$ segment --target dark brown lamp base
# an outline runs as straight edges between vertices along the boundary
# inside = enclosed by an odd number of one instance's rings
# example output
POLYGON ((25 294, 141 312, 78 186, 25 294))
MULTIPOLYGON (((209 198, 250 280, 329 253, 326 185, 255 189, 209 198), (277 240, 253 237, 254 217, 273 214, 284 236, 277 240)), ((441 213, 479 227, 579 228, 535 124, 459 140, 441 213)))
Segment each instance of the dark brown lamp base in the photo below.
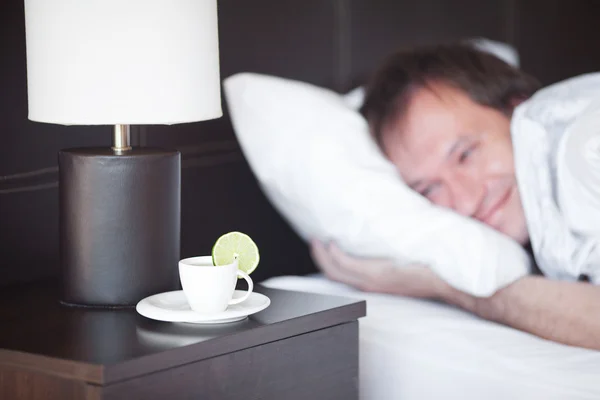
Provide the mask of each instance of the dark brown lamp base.
POLYGON ((178 271, 178 262, 180 254, 180 205, 181 157, 178 151, 149 148, 135 148, 119 155, 109 148, 80 148, 59 151, 60 217, 60 248, 62 269, 63 303, 73 305, 107 307, 132 306, 146 296, 179 288, 178 271))

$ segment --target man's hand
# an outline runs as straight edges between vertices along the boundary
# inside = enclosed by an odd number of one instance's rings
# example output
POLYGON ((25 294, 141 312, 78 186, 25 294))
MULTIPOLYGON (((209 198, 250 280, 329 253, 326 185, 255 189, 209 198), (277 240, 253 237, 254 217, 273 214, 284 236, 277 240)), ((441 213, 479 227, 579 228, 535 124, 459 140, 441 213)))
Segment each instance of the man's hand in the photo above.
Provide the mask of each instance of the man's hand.
POLYGON ((438 299, 445 297, 445 293, 450 287, 428 268, 417 264, 409 266, 398 267, 388 260, 378 259, 361 259, 352 257, 343 252, 339 247, 332 243, 326 245, 314 240, 311 244, 311 252, 313 259, 318 267, 329 279, 341 282, 365 291, 391 294, 414 297, 438 299))

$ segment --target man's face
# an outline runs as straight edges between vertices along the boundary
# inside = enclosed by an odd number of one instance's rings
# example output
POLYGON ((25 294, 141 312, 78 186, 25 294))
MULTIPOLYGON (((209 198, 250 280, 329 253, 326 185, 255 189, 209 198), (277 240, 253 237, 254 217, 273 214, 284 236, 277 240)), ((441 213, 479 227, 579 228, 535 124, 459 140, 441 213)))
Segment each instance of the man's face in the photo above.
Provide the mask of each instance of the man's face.
POLYGON ((528 237, 525 219, 516 183, 510 129, 510 118, 499 111, 480 105, 471 100, 466 93, 443 84, 435 84, 428 88, 418 89, 413 93, 402 117, 384 127, 382 134, 383 147, 387 155, 396 166, 407 184, 437 205, 453 209, 462 215, 475 218, 521 243, 525 243, 528 237))

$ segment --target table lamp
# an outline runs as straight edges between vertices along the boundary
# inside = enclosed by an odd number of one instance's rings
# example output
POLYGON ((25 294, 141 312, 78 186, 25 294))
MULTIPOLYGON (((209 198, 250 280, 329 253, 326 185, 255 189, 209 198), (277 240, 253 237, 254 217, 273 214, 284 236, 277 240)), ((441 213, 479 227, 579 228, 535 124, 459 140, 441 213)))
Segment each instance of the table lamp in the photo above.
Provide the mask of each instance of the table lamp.
POLYGON ((25 0, 29 120, 66 125, 105 125, 114 127, 113 147, 64 149, 59 152, 60 243, 62 302, 71 305, 108 307, 133 306, 146 295, 179 288, 177 268, 180 252, 180 209, 181 157, 177 150, 131 147, 129 129, 132 124, 178 124, 213 119, 221 116, 219 60, 216 0, 25 0))

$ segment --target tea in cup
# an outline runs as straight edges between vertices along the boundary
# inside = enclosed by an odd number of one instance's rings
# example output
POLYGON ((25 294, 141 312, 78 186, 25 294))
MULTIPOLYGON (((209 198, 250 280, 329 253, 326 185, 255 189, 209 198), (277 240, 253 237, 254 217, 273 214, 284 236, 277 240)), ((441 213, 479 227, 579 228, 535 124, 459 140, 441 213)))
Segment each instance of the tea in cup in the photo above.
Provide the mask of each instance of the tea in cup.
POLYGON ((201 256, 182 259, 179 263, 179 272, 181 284, 186 298, 192 310, 199 313, 206 314, 219 313, 225 311, 229 305, 238 304, 244 301, 249 297, 253 290, 253 281, 246 273, 238 269, 238 263, 237 258, 232 264, 224 265, 214 266, 211 256, 201 256), (240 298, 232 299, 238 278, 238 276, 246 280, 248 284, 248 289, 244 296, 240 298))

